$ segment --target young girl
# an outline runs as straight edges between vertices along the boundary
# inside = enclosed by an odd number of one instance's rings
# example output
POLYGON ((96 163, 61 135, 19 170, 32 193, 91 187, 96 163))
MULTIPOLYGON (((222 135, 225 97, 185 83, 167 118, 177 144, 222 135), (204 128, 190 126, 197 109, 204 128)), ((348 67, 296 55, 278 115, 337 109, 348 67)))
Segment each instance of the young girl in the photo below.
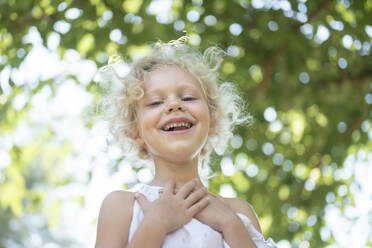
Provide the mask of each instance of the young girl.
POLYGON ((254 211, 248 203, 238 198, 225 198, 209 193, 202 183, 198 175, 198 165, 202 166, 208 163, 209 156, 213 149, 218 154, 222 154, 225 150, 234 125, 248 122, 251 118, 242 112, 241 100, 234 92, 233 86, 228 83, 218 84, 218 69, 222 61, 223 52, 217 47, 210 47, 202 54, 186 45, 183 38, 166 44, 158 42, 153 48, 151 54, 134 62, 128 75, 122 78, 116 74, 112 64, 100 69, 101 83, 117 81, 121 87, 111 94, 112 105, 107 109, 113 135, 121 145, 126 155, 134 155, 141 159, 152 161, 155 167, 155 174, 151 183, 143 186, 138 192, 116 191, 109 194, 102 203, 98 221, 96 247, 173 248, 217 248, 230 247, 235 248, 276 247, 271 239, 265 241, 261 233, 261 229, 254 211))

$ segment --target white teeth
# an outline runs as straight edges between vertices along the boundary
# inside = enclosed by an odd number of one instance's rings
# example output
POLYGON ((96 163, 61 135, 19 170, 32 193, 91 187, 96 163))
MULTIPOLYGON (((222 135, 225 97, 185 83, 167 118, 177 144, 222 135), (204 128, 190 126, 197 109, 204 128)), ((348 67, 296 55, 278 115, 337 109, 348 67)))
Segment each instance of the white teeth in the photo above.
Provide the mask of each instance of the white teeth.
POLYGON ((183 126, 189 128, 191 127, 191 123, 185 122, 179 122, 177 123, 171 123, 165 126, 164 129, 165 130, 167 131, 172 128, 177 127, 183 126))

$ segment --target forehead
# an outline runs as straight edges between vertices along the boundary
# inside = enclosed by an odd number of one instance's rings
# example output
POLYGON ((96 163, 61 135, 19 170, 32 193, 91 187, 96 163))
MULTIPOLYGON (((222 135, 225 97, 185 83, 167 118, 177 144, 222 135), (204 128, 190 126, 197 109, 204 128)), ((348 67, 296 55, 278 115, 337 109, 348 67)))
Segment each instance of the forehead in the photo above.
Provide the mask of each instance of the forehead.
POLYGON ((150 93, 154 91, 159 91, 177 89, 191 89, 195 90, 202 91, 201 86, 197 78, 185 69, 182 68, 176 65, 165 65, 149 73, 145 76, 143 85, 145 93, 150 93))

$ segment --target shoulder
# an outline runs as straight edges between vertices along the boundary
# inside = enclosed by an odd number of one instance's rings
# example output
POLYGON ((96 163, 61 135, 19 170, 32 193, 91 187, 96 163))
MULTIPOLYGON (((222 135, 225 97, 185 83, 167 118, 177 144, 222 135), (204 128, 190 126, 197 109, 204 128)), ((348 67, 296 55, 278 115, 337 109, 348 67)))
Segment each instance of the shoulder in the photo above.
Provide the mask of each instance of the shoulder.
POLYGON ((225 198, 226 197, 223 198, 236 213, 240 213, 248 217, 252 223, 255 228, 261 233, 262 233, 262 231, 256 214, 252 206, 246 201, 242 199, 238 198, 225 198))
POLYGON ((134 192, 130 192, 121 190, 117 190, 108 194, 104 199, 101 206, 101 210, 103 210, 107 208, 111 208, 111 210, 120 209, 121 211, 119 212, 122 212, 123 208, 122 207, 123 204, 128 204, 133 203, 135 198, 134 196, 134 192))
POLYGON ((132 206, 134 202, 134 193, 125 191, 117 190, 119 191, 114 191, 110 193, 105 197, 103 201, 100 209, 99 220, 115 220, 120 217, 125 218, 129 213, 131 216, 132 206))
POLYGON ((117 190, 119 191, 114 191, 108 194, 103 201, 100 210, 97 226, 97 234, 96 247, 117 247, 124 246, 127 242, 129 234, 129 230, 130 224, 132 217, 132 212, 134 200, 134 192, 121 191, 117 190))

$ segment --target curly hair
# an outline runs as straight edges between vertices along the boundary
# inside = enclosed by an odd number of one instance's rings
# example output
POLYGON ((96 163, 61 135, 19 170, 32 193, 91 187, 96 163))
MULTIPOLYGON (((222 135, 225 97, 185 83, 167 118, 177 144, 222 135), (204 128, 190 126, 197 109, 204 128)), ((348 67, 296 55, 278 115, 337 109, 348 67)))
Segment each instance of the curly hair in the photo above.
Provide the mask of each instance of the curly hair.
POLYGON ((116 57, 111 58, 108 65, 101 68, 98 73, 96 79, 102 87, 108 89, 106 92, 100 105, 105 117, 108 122, 110 132, 126 156, 133 156, 138 159, 152 160, 150 155, 143 147, 139 147, 133 138, 138 131, 137 129, 136 102, 143 97, 144 93, 143 86, 145 75, 163 66, 172 65, 177 65, 189 72, 199 81, 208 105, 211 118, 216 123, 216 135, 209 137, 199 156, 199 164, 203 166, 208 164, 210 155, 213 150, 220 156, 227 150, 228 142, 232 135, 232 132, 235 126, 240 124, 251 124, 253 117, 244 111, 245 103, 237 93, 235 86, 231 83, 227 82, 220 82, 219 77, 218 70, 223 60, 225 53, 223 50, 216 46, 209 47, 202 53, 186 44, 187 37, 181 37, 180 39, 166 43, 158 42, 152 45, 150 54, 136 60, 131 64, 129 73, 126 76, 120 77, 114 67, 120 63, 120 58, 116 57))

